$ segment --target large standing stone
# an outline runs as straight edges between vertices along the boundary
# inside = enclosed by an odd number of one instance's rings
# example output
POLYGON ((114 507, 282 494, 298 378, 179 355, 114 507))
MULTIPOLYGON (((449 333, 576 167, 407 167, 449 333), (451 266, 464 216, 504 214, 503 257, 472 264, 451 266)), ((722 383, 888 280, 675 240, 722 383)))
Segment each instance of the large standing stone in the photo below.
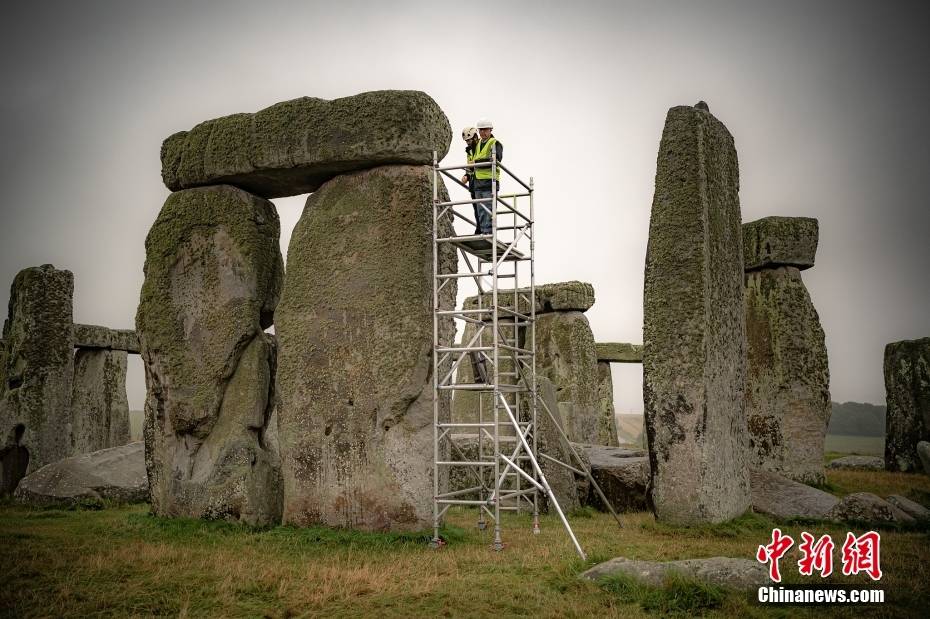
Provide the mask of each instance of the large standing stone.
POLYGON ((824 442, 831 411, 828 363, 824 332, 815 309, 797 268, 792 266, 780 266, 746 272, 745 303, 748 349, 748 366, 746 396, 746 415, 749 433, 751 464, 756 468, 779 473, 800 482, 818 484, 824 481, 824 442))
POLYGON ((587 318, 579 311, 561 311, 537 316, 536 333, 537 374, 547 378, 555 385, 557 398, 565 423, 566 433, 571 441, 598 444, 616 444, 616 439, 610 441, 611 428, 616 433, 613 419, 604 419, 604 411, 599 409, 599 389, 596 351, 594 338, 587 318))
MULTIPOLYGON (((433 474, 432 321, 432 196, 430 169, 422 166, 387 166, 334 178, 310 196, 290 241, 286 282, 275 325, 279 344, 279 436, 284 484, 284 522, 299 525, 318 524, 372 530, 418 530, 432 525, 433 474)), ((443 272, 454 272, 456 255, 447 244, 439 253, 443 272)), ((450 346, 455 333, 451 320, 441 321, 439 340, 450 346)), ((449 284, 442 292, 441 307, 453 308, 456 288, 449 284)), ((440 420, 449 420, 449 398, 443 397, 438 404, 440 420)), ((443 219, 439 234, 451 235, 451 220, 443 219)))
POLYGON ((645 272, 643 365, 645 414, 651 465, 651 495, 658 519, 678 524, 724 521, 743 513, 749 506, 746 430, 743 397, 745 370, 745 335, 738 165, 732 137, 724 125, 706 110, 679 106, 669 110, 659 151, 645 272))
POLYGON ((5 343, 4 383, 0 388, 0 464, 2 469, 0 495, 11 493, 24 475, 70 455, 72 424, 70 403, 73 377, 72 301, 73 295, 73 274, 69 271, 55 269, 51 264, 21 270, 12 284, 9 306, 9 316, 3 328, 3 339, 5 343))
POLYGON ((885 464, 888 471, 919 471, 923 468, 917 449, 918 442, 930 440, 930 337, 920 339, 895 342, 886 345, 884 355, 884 372, 887 407, 885 453, 885 464))
POLYGON ((165 140, 161 148, 162 177, 168 189, 177 190, 203 185, 232 184, 268 199, 311 192, 336 175, 388 164, 431 164, 436 150, 440 160, 447 154, 452 135, 448 119, 433 99, 420 91, 384 90, 331 100, 306 97, 279 103, 253 114, 236 114, 200 123, 191 130, 175 133, 165 140))
POLYGON ((598 414, 598 444, 613 446, 619 445, 618 431, 616 425, 616 413, 614 404, 612 374, 610 362, 597 361, 597 384, 598 400, 597 404, 598 414))
POLYGON ((147 390, 144 433, 152 509, 158 515, 229 519, 254 524, 277 523, 280 513, 280 487, 278 462, 263 440, 274 404, 275 342, 262 330, 271 325, 281 286, 282 262, 279 246, 279 219, 272 203, 228 185, 180 191, 169 197, 146 239, 145 277, 136 322, 145 366, 147 390))
POLYGON ((99 349, 78 349, 75 355, 75 370, 71 403, 73 415, 73 454, 83 454, 126 444, 130 441, 129 411, 126 387, 127 355, 126 351, 99 349))

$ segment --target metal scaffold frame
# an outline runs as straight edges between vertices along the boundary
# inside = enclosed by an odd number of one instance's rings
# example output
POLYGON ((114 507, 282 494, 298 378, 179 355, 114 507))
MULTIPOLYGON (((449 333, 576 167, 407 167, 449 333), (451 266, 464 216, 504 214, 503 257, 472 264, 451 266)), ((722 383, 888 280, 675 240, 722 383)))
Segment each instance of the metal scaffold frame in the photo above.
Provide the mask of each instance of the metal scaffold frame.
POLYGON ((538 395, 536 368, 536 308, 534 202, 534 181, 525 182, 497 161, 493 147, 490 161, 442 168, 433 152, 433 295, 434 531, 432 547, 443 546, 440 530, 443 517, 451 506, 478 506, 478 528, 485 529, 487 516, 494 524, 493 549, 503 550, 501 512, 530 510, 533 516, 533 533, 539 533, 540 494, 546 497, 550 509, 557 513, 579 556, 586 557, 540 465, 540 457, 586 478, 620 525, 620 519, 561 427, 561 421, 538 395), (492 198, 440 201, 440 180, 444 176, 460 187, 469 188, 450 173, 490 167, 492 180, 502 176, 517 183, 518 191, 500 195, 498 182, 492 182, 492 198), (576 466, 539 452, 537 432, 540 405, 576 466), (471 279, 477 287, 477 307, 459 309, 440 306, 441 292, 451 281, 471 279), (474 419, 467 421, 440 418, 440 402, 444 394, 451 395, 473 392, 477 403, 474 419), (474 335, 459 344, 441 341, 440 321, 449 320, 474 326, 474 335), (475 486, 452 491, 439 486, 455 468, 475 478, 475 486), (491 234, 477 234, 478 225, 464 209, 476 206, 491 214, 491 234), (454 272, 442 272, 439 247, 449 243, 457 249, 454 272), (476 453, 469 456, 452 441, 453 431, 476 441, 476 453), (459 383, 461 363, 470 363, 475 377, 469 383, 459 383), (476 234, 456 235, 454 228, 457 220, 476 228, 476 234), (440 236, 441 229, 453 231, 451 236, 440 236), (530 286, 520 288, 521 276, 530 286), (444 218, 453 224, 441 227, 444 218))

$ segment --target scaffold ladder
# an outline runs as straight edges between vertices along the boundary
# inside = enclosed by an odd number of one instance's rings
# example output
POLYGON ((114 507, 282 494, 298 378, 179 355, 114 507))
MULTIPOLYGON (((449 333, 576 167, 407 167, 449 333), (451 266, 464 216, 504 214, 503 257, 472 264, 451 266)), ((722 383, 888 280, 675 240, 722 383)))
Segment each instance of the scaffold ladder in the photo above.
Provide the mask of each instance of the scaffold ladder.
POLYGON ((534 533, 539 533, 540 494, 557 514, 580 557, 586 557, 540 465, 540 457, 586 478, 621 527, 622 523, 585 463, 566 435, 556 411, 552 411, 538 393, 536 369, 536 321, 534 191, 533 178, 526 183, 497 161, 493 148, 490 161, 442 168, 433 152, 433 377, 434 447, 433 548, 444 544, 439 531, 445 513, 453 506, 477 506, 479 528, 486 528, 486 517, 494 521, 493 549, 503 550, 501 512, 531 510, 534 533), (500 195, 498 182, 492 182, 491 198, 441 199, 440 191, 442 176, 468 191, 468 187, 451 173, 463 170, 470 173, 489 166, 493 180, 502 176, 517 184, 518 191, 500 195), (574 465, 540 452, 537 433, 540 405, 548 423, 555 428, 574 465), (453 281, 473 281, 477 290, 477 306, 458 309, 445 288, 453 281), (452 408, 442 403, 470 393, 476 409, 465 421, 440 416, 452 408), (476 483, 453 491, 441 486, 455 468, 476 483), (448 340, 448 322, 472 328, 472 336, 458 344, 448 340), (491 217, 491 233, 482 234, 471 214, 462 210, 484 209, 491 217), (447 243, 457 249, 453 270, 445 273, 439 254, 447 243), (474 454, 466 454, 453 440, 454 435, 476 441, 474 454), (471 365, 473 378, 468 382, 459 382, 463 363, 471 365), (456 221, 476 228, 474 234, 456 234, 456 221), (521 288, 521 277, 529 286, 521 288))

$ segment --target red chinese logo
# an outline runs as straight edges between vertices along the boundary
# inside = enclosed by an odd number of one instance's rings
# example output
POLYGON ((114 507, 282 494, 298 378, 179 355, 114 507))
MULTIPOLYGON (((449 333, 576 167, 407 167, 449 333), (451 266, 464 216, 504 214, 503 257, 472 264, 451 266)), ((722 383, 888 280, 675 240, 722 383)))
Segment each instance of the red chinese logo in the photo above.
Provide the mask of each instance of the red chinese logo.
POLYGON ((779 528, 775 528, 772 532, 772 540, 770 544, 758 547, 756 558, 761 563, 770 563, 769 570, 771 580, 775 582, 781 582, 781 577, 778 562, 787 551, 794 544, 794 540, 789 536, 783 535, 779 528))
POLYGON ((848 532, 842 548, 842 574, 847 575, 853 575, 863 572, 867 573, 872 580, 879 580, 882 576, 880 565, 880 535, 874 531, 870 531, 857 538, 852 532, 848 532))
POLYGON ((833 570, 833 555, 834 543, 829 535, 824 535, 814 542, 814 536, 807 532, 801 532, 802 541, 798 547, 802 554, 802 558, 798 561, 799 571, 801 575, 811 576, 816 568, 822 578, 829 576, 833 570))

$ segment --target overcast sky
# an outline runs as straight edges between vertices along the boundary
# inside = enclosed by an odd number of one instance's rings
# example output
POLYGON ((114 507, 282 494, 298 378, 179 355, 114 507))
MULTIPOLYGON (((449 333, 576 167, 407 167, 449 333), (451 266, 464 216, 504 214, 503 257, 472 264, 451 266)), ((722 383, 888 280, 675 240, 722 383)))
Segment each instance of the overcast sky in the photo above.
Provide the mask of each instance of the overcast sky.
MULTIPOLYGON (((740 163, 742 216, 745 222, 769 215, 812 216, 821 221, 817 265, 803 275, 826 332, 833 400, 884 403, 882 348, 890 341, 930 336, 930 199, 930 114, 930 11, 926 2, 521 2, 475 3, 413 2, 341 2, 43 2, 6 8, 0 29, 0 55, 4 88, 0 103, 2 215, 0 222, 0 304, 6 307, 11 280, 21 268, 48 262, 75 272, 75 321, 132 328, 143 275, 144 239, 168 193, 160 178, 159 146, 166 136, 212 117, 260 109, 299 96, 334 98, 377 89, 420 89, 430 94, 448 114, 456 135, 448 162, 461 158, 458 130, 485 115, 493 120, 510 168, 537 180, 537 278, 544 283, 578 278, 594 283, 598 302, 588 313, 597 340, 642 342, 643 271, 658 145, 667 108, 704 99, 734 135, 740 163)), ((642 412, 641 366, 613 366, 619 410, 642 412)), ((284 251, 305 198, 278 199, 284 251)), ((130 361, 130 407, 141 408, 145 393, 140 361, 130 361)))

